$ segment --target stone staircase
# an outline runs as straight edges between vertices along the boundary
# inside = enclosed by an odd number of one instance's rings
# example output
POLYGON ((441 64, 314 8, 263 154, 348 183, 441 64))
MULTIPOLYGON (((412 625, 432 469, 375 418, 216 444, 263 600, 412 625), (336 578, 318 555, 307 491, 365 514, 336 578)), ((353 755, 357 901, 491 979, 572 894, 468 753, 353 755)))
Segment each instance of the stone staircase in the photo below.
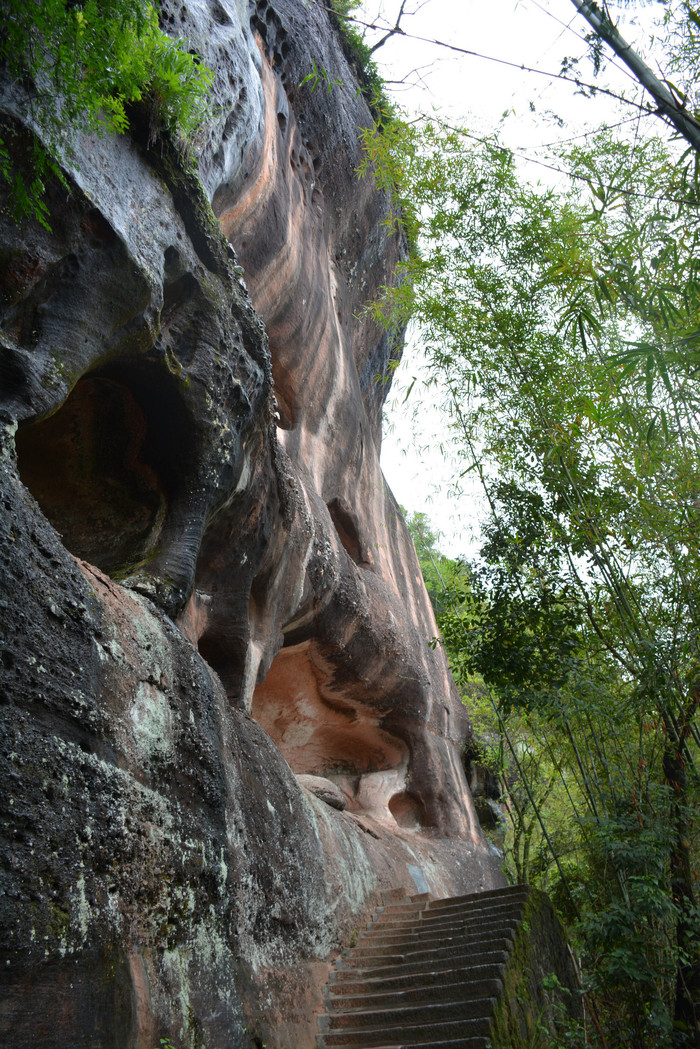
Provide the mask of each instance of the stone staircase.
POLYGON ((517 886, 459 897, 435 900, 426 894, 390 904, 379 910, 366 930, 358 935, 357 943, 337 961, 326 991, 327 1015, 319 1017, 318 1049, 410 1049, 486 1049, 490 1042, 492 1015, 502 990, 506 966, 528 898, 527 886, 517 886))

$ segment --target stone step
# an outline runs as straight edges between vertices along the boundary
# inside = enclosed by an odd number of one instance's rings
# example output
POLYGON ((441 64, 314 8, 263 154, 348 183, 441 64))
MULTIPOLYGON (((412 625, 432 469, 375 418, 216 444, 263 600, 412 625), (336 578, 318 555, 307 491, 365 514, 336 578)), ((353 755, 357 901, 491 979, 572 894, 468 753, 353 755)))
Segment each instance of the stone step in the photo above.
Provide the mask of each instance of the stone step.
POLYGON ((426 900, 430 909, 437 909, 457 903, 461 906, 469 906, 473 905, 484 906, 488 905, 491 901, 511 898, 515 895, 528 895, 528 887, 524 885, 515 885, 458 896, 436 899, 430 898, 428 893, 418 897, 411 897, 409 902, 387 904, 384 908, 377 908, 383 912, 398 911, 402 908, 413 907, 413 901, 426 900))
POLYGON ((405 888, 401 887, 381 891, 381 906, 386 906, 401 903, 405 903, 410 902, 411 897, 405 888))
POLYGON ((376 956, 380 954, 415 950, 417 944, 426 949, 438 949, 442 946, 456 946, 503 937, 512 939, 519 925, 519 920, 513 920, 471 927, 460 927, 448 929, 442 934, 421 935, 420 932, 407 932, 399 936, 389 938, 369 936, 357 943, 354 947, 346 949, 342 957, 376 956))
POLYGON ((377 912, 392 911, 396 909, 420 907, 424 906, 430 902, 434 902, 434 897, 429 893, 416 894, 409 896, 404 892, 403 896, 398 896, 392 899, 389 895, 383 894, 382 902, 377 908, 377 912))
POLYGON ((470 917, 453 917, 443 922, 434 923, 417 921, 405 926, 375 926, 359 933, 357 946, 370 940, 391 943, 402 937, 410 938, 416 936, 432 939, 440 938, 446 935, 461 935, 464 931, 485 929, 490 930, 500 926, 511 926, 520 922, 524 911, 522 907, 517 909, 513 908, 493 916, 476 914, 470 917))
MULTIPOLYGON (((504 965, 510 953, 510 941, 506 947, 482 950, 465 959, 454 958, 453 951, 447 959, 430 957, 421 961, 412 960, 367 968, 351 967, 337 971, 349 973, 349 979, 378 979, 439 971, 447 972, 472 966, 478 966, 500 964, 504 965)), ((348 960, 341 960, 335 965, 346 964, 348 960)))
POLYGON ((456 897, 450 897, 428 901, 428 907, 431 912, 457 906, 461 907, 473 905, 482 906, 488 905, 494 901, 506 900, 518 896, 528 897, 529 891, 528 886, 522 885, 515 885, 480 893, 474 893, 456 897))
POLYGON ((388 921, 405 918, 409 919, 413 916, 418 915, 426 909, 427 904, 409 904, 400 905, 393 905, 389 907, 378 908, 371 916, 371 924, 381 925, 388 921))
POLYGON ((512 900, 491 908, 447 909, 432 913, 424 908, 411 916, 387 919, 381 922, 375 921, 369 923, 361 930, 362 934, 374 930, 378 933, 385 934, 403 931, 407 929, 441 928, 453 923, 496 920, 500 917, 523 913, 526 900, 512 900))
POLYGON ((319 1028, 322 1033, 345 1030, 358 1030, 368 1028, 376 1030, 409 1026, 417 1024, 430 1024, 470 1019, 491 1018, 496 998, 483 998, 475 1000, 470 999, 426 1004, 409 1005, 391 1009, 374 1009, 364 1011, 332 1012, 330 1015, 319 1017, 319 1028))
POLYGON ((528 896, 526 887, 518 886, 437 901, 426 896, 388 902, 376 912, 373 922, 360 934, 358 943, 337 961, 325 992, 329 1015, 319 1018, 318 1049, 487 1049, 494 1006, 503 991, 503 974, 528 896))
POLYGON ((337 964, 339 968, 360 968, 365 969, 414 961, 433 960, 452 960, 456 963, 470 961, 474 954, 489 949, 509 950, 515 938, 515 930, 500 928, 492 935, 479 934, 473 937, 468 935, 457 938, 447 938, 429 943, 420 940, 394 947, 364 947, 351 949, 348 955, 338 960, 337 964))
MULTIPOLYGON (((377 990, 368 989, 369 980, 355 986, 359 989, 352 994, 327 994, 326 999, 330 1011, 337 1013, 344 1012, 394 1009, 423 1004, 476 1000, 480 998, 497 998, 503 989, 502 980, 496 977, 480 980, 456 978, 450 973, 439 973, 433 982, 427 982, 419 975, 413 977, 399 989, 388 990, 384 988, 377 990)), ((469 971, 461 969, 461 974, 469 971)))
POLYGON ((326 992, 329 998, 340 1000, 344 997, 366 993, 370 995, 406 991, 415 987, 426 988, 437 988, 446 982, 459 982, 467 987, 473 983, 487 985, 495 981, 500 983, 503 967, 502 961, 494 964, 487 964, 457 968, 448 967, 434 971, 429 971, 376 979, 372 978, 358 979, 358 973, 349 971, 331 971, 326 992))
MULTIPOLYGON (((438 912, 424 912, 412 922, 414 926, 439 929, 453 922, 471 922, 486 921, 493 922, 515 916, 520 920, 525 908, 526 900, 510 901, 492 908, 480 909, 475 908, 465 911, 459 908, 442 910, 438 912)), ((385 931, 395 928, 394 924, 386 927, 385 931)))
POLYGON ((370 941, 378 944, 399 942, 417 937, 431 939, 484 929, 488 930, 504 926, 511 927, 519 923, 524 912, 524 906, 510 908, 497 915, 482 915, 477 913, 470 917, 452 917, 431 922, 426 919, 419 922, 407 923, 405 927, 380 927, 374 926, 360 933, 358 939, 358 946, 370 941))
POLYGON ((400 933, 405 928, 441 927, 452 922, 484 920, 495 920, 501 916, 522 915, 527 901, 524 897, 520 899, 515 898, 486 907, 442 907, 436 912, 425 906, 418 912, 410 917, 388 918, 381 922, 369 922, 366 927, 366 932, 376 928, 378 934, 400 933))
POLYGON ((389 966, 428 962, 432 962, 434 968, 447 969, 456 967, 460 968, 470 965, 475 957, 485 952, 496 950, 511 951, 515 936, 515 931, 500 930, 499 935, 473 939, 468 938, 458 941, 445 941, 439 946, 425 946, 418 941, 414 944, 390 949, 383 949, 378 953, 368 951, 354 952, 347 957, 338 959, 337 964, 338 969, 360 970, 366 972, 389 966))
POLYGON ((347 1031, 335 1031, 319 1035, 317 1040, 320 1049, 333 1049, 338 1046, 347 1049, 376 1049, 383 1046, 421 1046, 442 1041, 453 1045, 455 1040, 471 1038, 478 1036, 488 1038, 490 1031, 490 1018, 483 1017, 476 1019, 453 1020, 442 1023, 417 1024, 390 1028, 347 1031))
MULTIPOLYGON (((420 1043, 420 1049, 489 1049, 490 1041, 487 1035, 478 1035, 469 1037, 444 1041, 433 1041, 426 1043, 420 1043)), ((374 1049, 412 1049, 417 1044, 413 1042, 374 1047, 374 1049)), ((322 1036, 318 1036, 317 1043, 320 1049, 324 1049, 325 1044, 322 1036)), ((354 1049, 351 1045, 344 1049, 354 1049)))

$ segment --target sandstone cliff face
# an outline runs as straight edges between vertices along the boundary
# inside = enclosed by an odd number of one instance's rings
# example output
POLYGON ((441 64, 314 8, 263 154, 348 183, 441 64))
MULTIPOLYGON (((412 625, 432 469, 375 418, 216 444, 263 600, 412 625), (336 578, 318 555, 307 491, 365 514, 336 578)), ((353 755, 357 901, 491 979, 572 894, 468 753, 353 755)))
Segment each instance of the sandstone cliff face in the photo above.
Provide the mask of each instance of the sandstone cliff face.
MULTIPOLYGON (((3 209, 0 258, 1 587, 2 821, 3 888, 0 1028, 4 1046, 152 1048, 166 1035, 178 1046, 310 1046, 324 966, 386 887, 413 887, 419 870, 435 895, 498 885, 498 871, 480 835, 458 753, 469 728, 440 651, 428 645, 436 631, 410 540, 378 467, 382 403, 395 345, 362 314, 362 307, 390 277, 402 246, 382 223, 388 204, 369 181, 357 180, 357 129, 371 118, 323 5, 301 1, 194 0, 165 10, 172 32, 185 34, 215 72, 217 117, 199 142, 199 179, 188 173, 165 142, 151 148, 137 118, 131 139, 79 139, 66 175, 70 188, 51 186, 52 233, 30 224, 18 231, 3 209), (340 83, 330 92, 299 87, 313 60, 340 83)), ((5 94, 4 111, 17 157, 30 148, 32 133, 17 99, 5 94)))

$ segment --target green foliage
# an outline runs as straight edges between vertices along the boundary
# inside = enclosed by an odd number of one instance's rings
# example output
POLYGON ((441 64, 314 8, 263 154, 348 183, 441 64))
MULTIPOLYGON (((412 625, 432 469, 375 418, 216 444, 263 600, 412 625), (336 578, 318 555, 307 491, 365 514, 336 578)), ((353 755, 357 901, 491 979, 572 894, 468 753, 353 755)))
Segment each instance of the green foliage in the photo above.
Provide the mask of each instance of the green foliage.
POLYGON ((464 564, 447 557, 438 550, 439 534, 432 530, 427 514, 416 511, 405 519, 414 544, 430 601, 437 617, 446 614, 454 601, 456 592, 468 589, 468 573, 464 564))
POLYGON ((675 96, 684 99, 685 108, 697 118, 700 110, 700 100, 698 96, 698 83, 700 79, 700 13, 697 7, 686 0, 669 0, 664 5, 663 32, 660 36, 660 41, 667 53, 667 74, 673 74, 677 84, 667 81, 675 96))
MULTIPOLYGON (((79 130, 118 134, 128 130, 130 107, 139 103, 148 106, 152 129, 164 129, 183 144, 205 118, 212 73, 187 51, 185 41, 171 39, 159 28, 157 12, 147 0, 88 0, 76 5, 57 0, 8 0, 4 10, 4 32, 0 42, 0 64, 6 81, 24 100, 39 127, 49 156, 61 156, 70 150, 70 138, 79 130)), ((14 169, 8 142, 0 140, 0 178, 10 183, 17 219, 31 214, 46 226, 48 217, 43 199, 45 177, 56 166, 40 148, 35 151, 33 174, 28 182, 14 169)))
POLYGON ((342 81, 332 78, 323 66, 317 67, 315 60, 312 59, 312 71, 300 81, 300 86, 308 84, 312 93, 314 92, 320 83, 326 84, 326 89, 329 94, 333 87, 342 85, 342 81))
MULTIPOLYGON (((504 670, 510 659, 511 628, 507 624, 499 634, 504 653, 499 655, 488 590, 474 565, 466 602, 462 591, 439 620, 448 654, 482 743, 483 758, 499 776, 508 831, 504 845, 506 870, 514 881, 530 881, 549 892, 582 955, 586 982, 614 1046, 670 1046, 674 978, 681 954, 673 939, 682 915, 669 885, 669 856, 675 848, 674 791, 663 779, 662 752, 666 741, 657 711, 649 710, 639 694, 615 670, 607 652, 583 622, 578 623, 576 652, 565 649, 567 673, 548 687, 545 679, 525 690, 516 670, 510 677, 504 670), (496 685, 475 687, 475 671, 496 685), (481 648, 480 633, 486 628, 488 644, 481 648), (494 655, 500 666, 495 672, 489 663, 494 655)), ((688 916, 693 924, 692 943, 697 943, 697 908, 688 916)), ((689 827, 697 822, 697 811, 687 812, 689 827)), ((517 626, 516 637, 528 629, 517 626)))
MULTIPOLYGON (((412 181, 412 172, 420 147, 421 137, 417 128, 398 118, 395 111, 391 111, 376 119, 375 126, 358 129, 363 150, 361 162, 358 166, 358 175, 362 178, 371 176, 379 188, 385 191, 393 205, 386 222, 393 232, 404 232, 410 253, 415 265, 419 259, 418 238, 420 226, 418 206, 411 191, 412 181)), ((406 288, 406 295, 400 298, 398 287, 378 311, 379 319, 398 331, 411 317, 411 299, 410 290, 406 288)))
POLYGON ((663 143, 622 144, 602 135, 588 148, 562 158, 588 189, 561 194, 521 184, 511 156, 494 141, 475 146, 471 137, 432 125, 395 131, 394 141, 366 139, 371 161, 397 183, 419 228, 418 251, 407 261, 401 285, 388 291, 380 313, 391 326, 416 316, 433 370, 431 392, 440 390, 465 468, 480 476, 489 507, 481 556, 470 568, 468 590, 440 595, 447 606, 438 621, 462 690, 479 676, 489 699, 480 712, 488 738, 505 738, 500 764, 510 830, 505 853, 514 877, 530 877, 552 893, 579 944, 602 1022, 616 1047, 680 1044, 700 972, 694 882, 698 813, 700 636, 696 580, 700 572, 697 501, 700 490, 700 450, 696 424, 700 387, 695 346, 700 328, 694 162, 673 158, 663 143))
POLYGON ((380 123, 385 123, 387 115, 393 108, 386 95, 384 84, 372 55, 372 51, 365 41, 362 34, 352 21, 353 14, 361 7, 360 0, 329 0, 329 9, 340 32, 346 56, 355 70, 362 85, 362 91, 380 123))
MULTIPOLYGON (((388 99, 380 73, 373 56, 373 51, 365 41, 363 35, 354 22, 354 15, 361 6, 360 0, 328 0, 326 8, 338 30, 345 57, 355 71, 363 95, 369 107, 373 112, 378 125, 384 125, 393 117, 394 107, 388 99)), ((342 83, 321 67, 319 71, 314 60, 312 72, 301 80, 301 84, 310 83, 313 89, 323 80, 328 90, 342 83)))

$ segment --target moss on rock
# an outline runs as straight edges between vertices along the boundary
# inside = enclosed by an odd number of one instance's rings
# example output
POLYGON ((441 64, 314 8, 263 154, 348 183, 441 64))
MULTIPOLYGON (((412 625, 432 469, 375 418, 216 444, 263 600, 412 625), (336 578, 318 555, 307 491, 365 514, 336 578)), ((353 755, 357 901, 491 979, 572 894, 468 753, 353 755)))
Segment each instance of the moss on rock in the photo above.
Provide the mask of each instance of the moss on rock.
POLYGON ((531 888, 523 919, 518 928, 514 945, 506 967, 503 992, 497 1004, 492 1021, 491 1049, 554 1049, 565 1028, 582 1018, 580 991, 574 964, 564 933, 547 896, 531 888))

